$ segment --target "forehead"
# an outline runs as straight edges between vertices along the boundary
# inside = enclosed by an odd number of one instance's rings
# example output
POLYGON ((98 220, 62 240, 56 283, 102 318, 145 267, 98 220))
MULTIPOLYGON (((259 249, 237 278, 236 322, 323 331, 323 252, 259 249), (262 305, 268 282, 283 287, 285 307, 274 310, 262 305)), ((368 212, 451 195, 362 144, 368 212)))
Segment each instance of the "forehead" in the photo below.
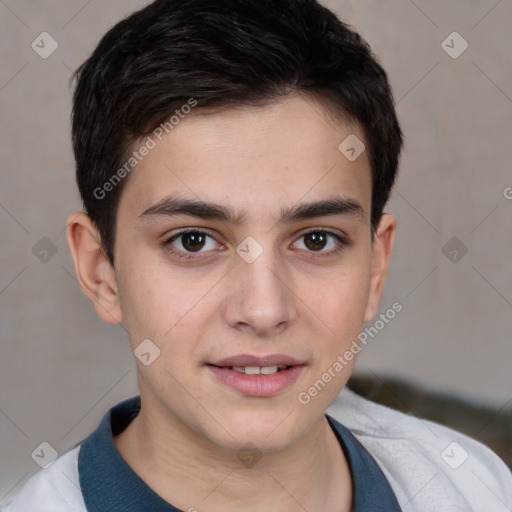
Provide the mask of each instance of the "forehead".
MULTIPOLYGON (((132 172, 121 195, 118 213, 136 217, 148 208, 170 195, 205 201, 228 204, 247 213, 247 218, 273 214, 302 200, 308 202, 338 195, 357 200, 361 205, 368 219, 371 205, 371 174, 367 152, 363 151, 355 160, 351 151, 354 141, 364 142, 363 130, 355 123, 337 120, 326 114, 323 105, 311 97, 295 96, 279 102, 260 107, 241 107, 214 113, 198 111, 182 118, 169 133, 159 139, 152 134, 153 147, 141 160, 132 172)), ((360 152, 362 145, 354 149, 360 152)))

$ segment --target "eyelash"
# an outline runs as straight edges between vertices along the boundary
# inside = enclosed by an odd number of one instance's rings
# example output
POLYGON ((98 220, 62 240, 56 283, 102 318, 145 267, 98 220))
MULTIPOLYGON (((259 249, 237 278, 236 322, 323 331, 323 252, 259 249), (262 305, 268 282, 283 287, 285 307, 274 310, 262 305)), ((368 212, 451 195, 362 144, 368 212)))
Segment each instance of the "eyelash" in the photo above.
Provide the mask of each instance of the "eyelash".
MULTIPOLYGON (((179 258, 188 259, 186 260, 202 257, 200 252, 194 253, 185 253, 175 249, 172 245, 173 242, 180 237, 187 234, 202 234, 214 239, 213 235, 207 231, 194 228, 190 228, 180 232, 165 240, 162 245, 166 251, 179 258)), ((345 247, 350 246, 352 242, 346 237, 322 228, 316 228, 301 234, 297 240, 313 233, 321 233, 333 237, 338 243, 336 248, 326 253, 311 251, 307 251, 318 256, 315 257, 330 256, 340 253, 345 247)))

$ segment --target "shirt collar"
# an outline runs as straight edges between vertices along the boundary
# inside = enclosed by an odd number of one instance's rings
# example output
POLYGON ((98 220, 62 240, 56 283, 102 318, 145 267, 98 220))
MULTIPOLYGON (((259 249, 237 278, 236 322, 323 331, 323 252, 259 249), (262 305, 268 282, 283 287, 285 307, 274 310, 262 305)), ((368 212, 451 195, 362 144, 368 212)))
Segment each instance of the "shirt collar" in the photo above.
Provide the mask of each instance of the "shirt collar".
MULTIPOLYGON (((123 431, 138 414, 140 410, 140 396, 135 396, 119 403, 107 412, 94 432, 81 443, 78 460, 79 482, 88 512, 138 512, 149 509, 153 512, 180 512, 157 494, 128 466, 115 447, 113 437, 123 431)), ((354 499, 352 512, 402 512, 387 479, 373 458, 348 429, 332 417, 326 414, 327 419, 342 447, 351 469, 354 484, 353 493, 354 499)))

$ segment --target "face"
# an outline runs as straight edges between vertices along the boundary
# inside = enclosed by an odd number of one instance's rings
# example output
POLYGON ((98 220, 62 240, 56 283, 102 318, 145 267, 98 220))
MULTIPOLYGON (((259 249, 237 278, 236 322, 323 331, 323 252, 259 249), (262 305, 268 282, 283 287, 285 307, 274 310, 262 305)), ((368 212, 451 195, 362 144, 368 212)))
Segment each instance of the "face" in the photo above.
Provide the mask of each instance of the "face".
POLYGON ((118 209, 112 294, 115 307, 105 301, 97 311, 106 321, 124 321, 133 350, 143 350, 148 366, 136 359, 142 403, 150 404, 154 415, 225 449, 237 450, 249 441, 264 453, 282 449, 312 431, 350 376, 355 357, 307 402, 299 399, 348 350, 366 322, 374 316, 381 293, 394 230, 393 219, 385 215, 373 244, 370 230, 371 182, 369 162, 365 152, 352 162, 337 148, 351 133, 364 140, 360 127, 327 120, 319 103, 308 97, 297 96, 269 106, 188 116, 139 163, 123 190, 118 209), (107 309, 118 311, 117 315, 104 315, 107 309))

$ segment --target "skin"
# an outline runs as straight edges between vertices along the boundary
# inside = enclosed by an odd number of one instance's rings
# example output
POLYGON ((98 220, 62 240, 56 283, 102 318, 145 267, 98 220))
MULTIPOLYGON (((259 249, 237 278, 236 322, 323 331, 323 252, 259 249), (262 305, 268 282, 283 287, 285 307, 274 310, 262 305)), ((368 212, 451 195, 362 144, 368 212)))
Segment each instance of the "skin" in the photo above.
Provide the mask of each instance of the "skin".
POLYGON ((101 249, 99 234, 86 214, 78 211, 68 217, 67 236, 80 285, 102 320, 111 323, 124 322, 133 350, 148 337, 162 352, 149 367, 136 360, 142 411, 114 441, 119 452, 136 473, 163 498, 182 510, 272 510, 289 511, 318 510, 350 511, 352 500, 352 482, 348 463, 324 415, 349 378, 356 358, 305 406, 297 399, 343 354, 378 309, 393 244, 396 222, 393 216, 384 214, 372 241, 370 225, 371 199, 371 174, 366 151, 352 163, 337 148, 351 132, 364 141, 360 126, 330 119, 316 99, 299 94, 263 107, 239 108, 216 113, 188 115, 132 172, 119 201, 113 269, 101 249), (249 397, 224 385, 216 379, 204 364, 237 354, 267 355, 275 353, 288 354, 304 361, 307 367, 290 387, 271 397, 249 397), (246 214, 240 224, 191 216, 140 215, 147 209, 169 196, 214 202, 246 214), (282 209, 335 197, 350 198, 361 206, 362 213, 318 216, 288 223, 277 223, 282 209), (166 244, 171 236, 191 226, 212 235, 197 252, 190 252, 190 238, 182 237, 166 244), (254 262, 248 263, 235 252, 238 245, 250 235, 264 250, 254 262), (315 246, 305 233, 321 228, 346 237, 351 244, 340 246, 336 239, 328 236, 324 245, 315 246), (262 457, 249 468, 236 455, 248 442, 256 447, 262 457), (169 252, 169 246, 179 253, 193 255, 188 260, 169 252))

